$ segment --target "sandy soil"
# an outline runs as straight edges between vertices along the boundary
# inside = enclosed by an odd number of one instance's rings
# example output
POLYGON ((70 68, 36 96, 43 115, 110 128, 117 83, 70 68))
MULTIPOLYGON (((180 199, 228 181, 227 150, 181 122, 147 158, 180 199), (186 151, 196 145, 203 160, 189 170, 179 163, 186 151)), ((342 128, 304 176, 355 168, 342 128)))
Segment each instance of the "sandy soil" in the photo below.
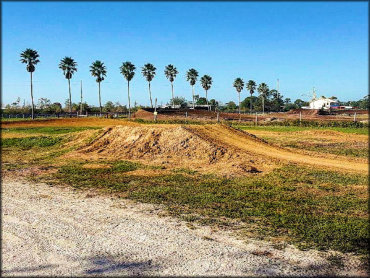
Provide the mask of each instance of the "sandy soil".
POLYGON ((220 125, 205 125, 201 126, 194 126, 190 129, 195 129, 209 137, 212 140, 216 141, 225 146, 230 145, 241 150, 268 157, 296 163, 306 164, 316 166, 321 168, 342 170, 351 172, 368 173, 368 164, 364 162, 357 162, 350 160, 342 159, 344 158, 338 159, 310 156, 269 145, 258 140, 254 140, 249 136, 247 132, 243 132, 238 130, 220 125))
POLYGON ((308 251, 300 251, 290 246, 282 250, 273 249, 267 242, 249 240, 245 241, 238 240, 227 231, 214 231, 208 227, 188 228, 185 222, 163 215, 162 209, 157 206, 136 203, 126 200, 113 199, 101 196, 96 196, 91 192, 74 191, 69 188, 54 187, 44 184, 33 184, 5 179, 2 184, 2 276, 47 275, 185 275, 244 275, 248 276, 275 275, 367 275, 364 271, 359 271, 359 260, 352 256, 344 255, 344 267, 336 268, 325 259, 328 254, 312 250, 308 251))
POLYGON ((108 159, 127 159, 157 165, 162 165, 169 168, 183 167, 196 170, 212 172, 224 175, 247 175, 262 172, 266 173, 282 163, 295 163, 304 164, 331 170, 339 170, 349 172, 368 173, 368 164, 366 160, 356 160, 345 157, 328 154, 310 155, 282 148, 267 143, 253 135, 224 125, 211 124, 213 125, 166 125, 162 126, 152 125, 130 126, 116 126, 106 128, 100 137, 74 152, 68 153, 66 157, 82 158, 92 160, 101 158, 108 159))

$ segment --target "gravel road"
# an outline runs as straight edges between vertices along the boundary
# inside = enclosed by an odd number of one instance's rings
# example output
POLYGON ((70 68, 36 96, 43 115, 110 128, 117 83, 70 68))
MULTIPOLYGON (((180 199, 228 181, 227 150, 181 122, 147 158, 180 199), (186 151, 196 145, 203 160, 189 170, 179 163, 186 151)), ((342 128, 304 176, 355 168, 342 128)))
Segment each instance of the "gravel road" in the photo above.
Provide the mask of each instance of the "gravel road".
POLYGON ((8 276, 17 275, 66 275, 70 276, 97 275, 180 275, 184 276, 203 275, 244 275, 248 276, 281 275, 367 275, 359 270, 359 262, 357 258, 346 256, 344 266, 337 269, 318 251, 300 251, 290 245, 282 251, 275 249, 266 242, 249 240, 243 241, 237 239, 225 231, 214 231, 208 227, 189 228, 185 223, 175 218, 160 215, 162 209, 157 206, 136 203, 128 200, 113 199, 84 192, 42 184, 32 184, 28 182, 15 181, 4 179, 2 185, 2 275, 8 276))

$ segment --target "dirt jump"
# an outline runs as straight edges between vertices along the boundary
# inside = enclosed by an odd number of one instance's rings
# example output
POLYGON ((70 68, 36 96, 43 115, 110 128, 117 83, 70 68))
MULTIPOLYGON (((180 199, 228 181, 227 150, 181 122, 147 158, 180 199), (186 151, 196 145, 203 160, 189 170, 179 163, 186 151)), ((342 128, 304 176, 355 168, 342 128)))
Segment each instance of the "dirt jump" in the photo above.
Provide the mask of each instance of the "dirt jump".
POLYGON ((312 156, 279 147, 268 143, 249 133, 221 124, 193 125, 143 125, 113 126, 104 128, 99 135, 90 143, 80 146, 77 150, 66 155, 68 157, 75 157, 94 160, 103 159, 123 159, 132 160, 166 168, 185 168, 207 172, 215 172, 222 175, 246 175, 264 172, 268 172, 282 164, 289 163, 295 163, 309 165, 329 170, 338 170, 350 172, 364 173, 368 172, 368 164, 360 161, 355 161, 345 157, 326 154, 312 156))

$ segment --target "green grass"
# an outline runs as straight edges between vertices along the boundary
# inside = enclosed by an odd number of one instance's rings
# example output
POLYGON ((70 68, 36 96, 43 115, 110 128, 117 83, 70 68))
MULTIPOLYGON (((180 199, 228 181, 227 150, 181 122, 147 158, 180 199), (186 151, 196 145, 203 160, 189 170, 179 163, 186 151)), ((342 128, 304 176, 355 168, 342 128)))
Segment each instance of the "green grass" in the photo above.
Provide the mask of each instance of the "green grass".
POLYGON ((52 137, 42 136, 38 136, 36 137, 12 138, 2 138, 1 141, 1 146, 4 148, 14 147, 22 149, 29 149, 35 147, 49 147, 54 146, 58 144, 62 141, 62 137, 52 137))
POLYGON ((234 125, 234 127, 244 130, 262 130, 280 132, 293 132, 309 130, 330 130, 337 131, 345 133, 352 133, 357 134, 368 135, 370 130, 366 127, 359 128, 349 127, 311 127, 289 126, 250 126, 238 125, 234 125))
POLYGON ((222 178, 212 175, 203 175, 182 170, 160 176, 151 177, 126 175, 127 172, 147 167, 143 165, 126 161, 104 162, 111 167, 95 169, 83 168, 83 163, 74 163, 61 167, 58 172, 51 177, 55 181, 65 183, 78 188, 99 188, 109 192, 119 192, 130 198, 144 202, 156 203, 165 205, 171 213, 189 221, 197 221, 201 218, 204 223, 220 223, 219 218, 226 224, 225 219, 242 221, 245 225, 245 231, 253 234, 259 238, 265 238, 288 235, 289 240, 302 248, 313 247, 324 250, 330 248, 341 251, 363 253, 367 252, 368 229, 366 188, 367 182, 367 175, 345 174, 295 166, 286 166, 263 176, 230 179, 222 178), (354 190, 360 185, 362 190, 354 190))
POLYGON ((23 128, 4 128, 0 130, 5 133, 10 132, 22 133, 26 134, 41 133, 49 135, 58 134, 64 134, 73 132, 77 132, 90 129, 100 129, 97 127, 27 127, 23 128))
MULTIPOLYGON (((332 249, 346 252, 367 253, 369 234, 368 212, 367 175, 342 173, 294 165, 284 166, 267 174, 236 178, 224 178, 210 174, 206 175, 189 169, 164 170, 162 175, 148 176, 128 175, 129 172, 139 169, 154 169, 161 171, 161 167, 152 167, 128 161, 97 161, 105 167, 97 168, 85 168, 85 161, 69 161, 63 160, 64 166, 57 166, 55 162, 57 157, 69 151, 68 147, 59 148, 59 143, 73 139, 75 135, 61 136, 56 135, 75 131, 75 128, 37 128, 30 131, 18 130, 27 133, 42 133, 46 135, 21 138, 6 138, 2 140, 4 168, 15 170, 39 165, 45 167, 51 166, 57 168, 57 173, 38 174, 31 178, 34 179, 66 184, 76 188, 95 188, 109 194, 118 193, 122 196, 144 202, 163 204, 170 213, 190 222, 196 221, 207 224, 228 225, 241 221, 240 231, 248 236, 265 239, 286 237, 288 241, 302 248, 332 249)), ((298 127, 278 127, 283 128, 297 128, 298 127)))

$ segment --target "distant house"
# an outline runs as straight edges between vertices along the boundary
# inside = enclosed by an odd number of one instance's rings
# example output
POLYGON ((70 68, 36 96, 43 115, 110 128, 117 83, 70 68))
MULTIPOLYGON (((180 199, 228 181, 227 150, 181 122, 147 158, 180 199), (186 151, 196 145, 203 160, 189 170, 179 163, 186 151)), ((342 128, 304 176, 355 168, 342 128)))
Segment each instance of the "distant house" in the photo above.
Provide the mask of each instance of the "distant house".
POLYGON ((339 103, 338 103, 337 99, 321 97, 319 98, 314 98, 309 102, 309 106, 303 107, 301 108, 308 109, 335 109, 339 107, 339 103))

